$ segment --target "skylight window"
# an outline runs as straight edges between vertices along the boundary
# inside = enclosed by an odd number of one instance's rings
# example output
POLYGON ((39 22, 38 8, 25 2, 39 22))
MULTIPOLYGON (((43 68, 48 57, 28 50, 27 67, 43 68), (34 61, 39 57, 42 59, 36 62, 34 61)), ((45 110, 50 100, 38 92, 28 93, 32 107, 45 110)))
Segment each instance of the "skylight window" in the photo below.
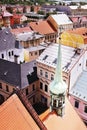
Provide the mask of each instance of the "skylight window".
POLYGON ((6 34, 8 34, 8 31, 6 31, 6 34))
POLYGON ((4 39, 4 42, 6 42, 6 39, 4 39))
POLYGON ((43 59, 44 60, 46 60, 48 56, 49 55, 45 55, 43 59))
POLYGON ((57 64, 57 58, 55 58, 53 62, 55 64, 57 64))

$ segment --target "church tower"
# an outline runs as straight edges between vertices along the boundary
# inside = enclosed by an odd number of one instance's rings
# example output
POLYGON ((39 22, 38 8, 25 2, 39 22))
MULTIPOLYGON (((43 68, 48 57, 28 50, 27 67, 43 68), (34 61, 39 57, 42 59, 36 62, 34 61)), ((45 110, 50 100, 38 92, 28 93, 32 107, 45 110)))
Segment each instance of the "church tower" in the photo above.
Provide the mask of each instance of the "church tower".
POLYGON ((63 81, 62 74, 62 70, 61 57, 62 59, 61 54, 61 44, 59 44, 58 49, 58 56, 56 69, 54 79, 50 84, 49 86, 50 88, 50 94, 51 98, 50 109, 52 112, 53 110, 58 114, 56 115, 63 116, 64 115, 65 107, 65 97, 67 86, 65 82, 63 81))

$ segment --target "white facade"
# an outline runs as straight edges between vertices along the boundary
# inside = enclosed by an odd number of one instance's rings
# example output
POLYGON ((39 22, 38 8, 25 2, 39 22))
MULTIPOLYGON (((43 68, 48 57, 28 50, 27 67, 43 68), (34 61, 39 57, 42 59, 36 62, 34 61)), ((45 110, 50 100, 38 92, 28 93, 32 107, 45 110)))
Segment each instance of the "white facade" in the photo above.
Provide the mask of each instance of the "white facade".
POLYGON ((58 30, 59 33, 60 31, 61 28, 61 32, 65 30, 68 30, 73 29, 73 23, 66 14, 63 13, 61 14, 50 15, 47 20, 58 30))
POLYGON ((24 62, 24 49, 18 49, 14 48, 16 49, 12 49, 1 51, 0 54, 0 58, 6 60, 13 62, 16 62, 19 64, 23 62, 24 62), (16 59, 14 58, 17 57, 16 59), (16 60, 17 61, 15 61, 15 60, 16 60))

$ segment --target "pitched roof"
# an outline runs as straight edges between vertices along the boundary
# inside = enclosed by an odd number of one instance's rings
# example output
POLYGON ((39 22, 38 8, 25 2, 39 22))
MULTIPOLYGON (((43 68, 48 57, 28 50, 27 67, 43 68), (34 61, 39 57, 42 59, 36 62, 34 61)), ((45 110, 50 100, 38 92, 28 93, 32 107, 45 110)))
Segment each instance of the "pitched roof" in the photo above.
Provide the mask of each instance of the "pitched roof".
POLYGON ((63 25, 66 24, 64 25, 71 24, 72 24, 72 22, 66 14, 57 14, 49 16, 52 17, 58 25, 63 25))
POLYGON ((6 50, 10 49, 15 48, 15 39, 11 32, 10 33, 10 29, 9 28, 5 28, 7 29, 0 30, 0 51, 6 50))
POLYGON ((87 102, 87 71, 83 71, 79 78, 74 86, 70 91, 69 93, 74 96, 78 98, 87 102))
POLYGON ((25 63, 21 64, 17 64, 13 62, 8 61, 1 59, 0 60, 0 80, 1 80, 8 83, 13 85, 15 86, 19 86, 19 88, 23 88, 27 86, 29 86, 29 84, 37 80, 38 80, 36 72, 36 71, 38 71, 33 68, 35 65, 35 61, 25 63), (30 83, 31 79, 33 79, 32 82, 31 81, 30 83), (30 74, 30 76, 28 75, 30 74), (28 77, 29 76, 29 79, 28 77))
POLYGON ((51 113, 50 114, 50 110, 48 110, 44 113, 41 115, 40 116, 40 120, 41 118, 44 124, 47 128, 49 130, 87 130, 86 126, 85 125, 76 112, 73 108, 71 104, 70 103, 66 97, 65 104, 65 115, 62 117, 61 117, 57 115, 55 115, 57 114, 53 112, 51 113))
POLYGON ((44 36, 33 31, 29 32, 23 32, 17 35, 17 33, 16 34, 17 36, 16 37, 17 40, 22 41, 29 41, 35 39, 39 39, 43 37, 44 36))
POLYGON ((11 32, 16 35, 21 33, 25 33, 23 32, 27 33, 25 32, 31 32, 33 31, 29 28, 31 27, 21 27, 23 28, 19 28, 11 29, 11 32))
MULTIPOLYGON (((64 72, 68 72, 71 71, 72 68, 78 60, 82 54, 81 52, 81 54, 77 54, 76 51, 76 49, 68 46, 61 45, 62 57, 62 69, 64 72)), ((41 53, 41 55, 37 58, 37 62, 39 62, 46 65, 50 66, 54 68, 56 67, 57 55, 58 49, 58 45, 60 44, 53 44, 49 46, 41 53)))
POLYGON ((30 22, 29 24, 31 28, 35 31, 39 32, 41 34, 45 34, 43 35, 47 34, 54 33, 56 32, 47 21, 40 21, 38 22, 30 22))
POLYGON ((9 17, 14 16, 12 14, 7 11, 3 11, 2 14, 3 17, 9 17))
POLYGON ((30 103, 29 102, 26 98, 24 94, 22 92, 18 92, 16 96, 16 94, 14 94, 0 106, 0 130, 9 130, 7 129, 14 130, 39 130, 41 129, 46 130, 46 128, 42 122, 39 118, 37 114, 30 103))
MULTIPOLYGON (((77 36, 80 35, 85 39, 83 40, 87 39, 87 28, 84 27, 78 28, 71 30, 66 31, 69 33, 76 34, 77 36)), ((83 42, 87 43, 86 41, 83 42)))
POLYGON ((67 32, 72 33, 73 33, 77 34, 82 35, 87 32, 87 28, 83 27, 79 27, 81 28, 77 28, 72 30, 67 30, 67 32))

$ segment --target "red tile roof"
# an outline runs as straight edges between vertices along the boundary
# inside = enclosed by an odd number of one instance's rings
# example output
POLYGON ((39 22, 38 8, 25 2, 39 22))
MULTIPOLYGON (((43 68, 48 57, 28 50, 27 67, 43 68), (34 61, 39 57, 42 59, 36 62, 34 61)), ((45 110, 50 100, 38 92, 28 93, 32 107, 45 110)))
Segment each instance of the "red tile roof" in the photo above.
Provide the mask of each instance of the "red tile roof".
POLYGON ((41 34, 46 34, 55 33, 57 31, 53 30, 55 29, 51 27, 53 26, 49 26, 51 25, 46 21, 39 21, 37 22, 30 22, 29 24, 31 28, 35 31, 39 32, 41 34))
POLYGON ((69 30, 66 32, 78 35, 81 35, 83 37, 85 45, 86 43, 87 45, 87 28, 84 27, 78 28, 71 30, 69 30))
POLYGON ((13 17, 14 19, 18 19, 16 18, 20 19, 23 15, 19 14, 14 14, 13 17))
MULTIPOLYGON (((33 108, 28 102, 27 100, 23 105, 23 101, 26 99, 24 96, 25 95, 23 95, 19 97, 15 94, 13 95, 6 101, 0 106, 0 130, 39 130, 42 128, 40 127, 41 125, 45 128, 46 128, 41 121, 37 115, 38 114, 34 114, 36 112, 33 109, 33 108), (28 108, 29 106, 29 109, 27 109, 26 104, 27 103, 28 108), (36 123, 40 121, 40 124, 36 123), (23 100, 22 102, 21 98, 23 98, 23 100), (28 111, 31 110, 30 112, 28 111), (31 112, 33 111, 33 113, 31 112), (32 113, 32 116, 31 114, 32 113)), ((47 129, 42 129, 45 130, 47 129)))
POLYGON ((66 31, 68 32, 77 34, 82 35, 86 32, 87 32, 87 28, 83 27, 79 28, 77 28, 72 30, 66 31))
POLYGON ((20 33, 28 32, 32 32, 33 31, 29 28, 31 27, 23 27, 21 28, 11 29, 11 32, 16 35, 20 33))
POLYGON ((43 122, 44 123, 48 130, 87 130, 86 126, 85 125, 78 115, 74 109, 71 105, 67 98, 66 97, 65 111, 65 115, 63 117, 57 116, 55 112, 50 113, 50 110, 48 110, 40 116, 40 120, 41 118, 43 122))

